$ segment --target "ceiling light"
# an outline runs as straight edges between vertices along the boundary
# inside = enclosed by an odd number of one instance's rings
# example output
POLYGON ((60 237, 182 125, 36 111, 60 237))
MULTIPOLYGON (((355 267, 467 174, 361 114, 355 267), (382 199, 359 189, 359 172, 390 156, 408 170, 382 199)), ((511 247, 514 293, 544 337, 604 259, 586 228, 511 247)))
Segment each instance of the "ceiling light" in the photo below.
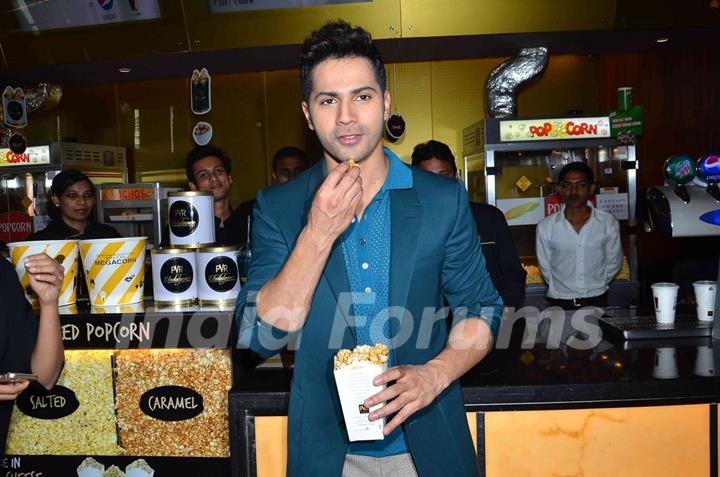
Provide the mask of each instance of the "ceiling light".
POLYGON ((133 70, 132 69, 128 67, 121 67, 117 69, 119 72, 124 74, 129 73, 133 70))
POLYGON ((659 37, 654 40, 658 43, 664 43, 669 41, 669 38, 667 37, 659 37))

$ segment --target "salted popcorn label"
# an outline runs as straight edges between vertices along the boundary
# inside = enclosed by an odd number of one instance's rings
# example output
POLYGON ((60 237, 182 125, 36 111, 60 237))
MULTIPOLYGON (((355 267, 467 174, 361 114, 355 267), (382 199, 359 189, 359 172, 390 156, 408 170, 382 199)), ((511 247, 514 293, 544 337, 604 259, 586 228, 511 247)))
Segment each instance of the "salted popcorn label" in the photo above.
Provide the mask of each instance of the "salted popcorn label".
POLYGON ((385 422, 385 418, 370 422, 368 418, 370 413, 382 407, 382 403, 370 408, 364 405, 364 400, 385 389, 385 385, 377 386, 373 385, 373 379, 387 370, 388 352, 387 348, 383 345, 368 346, 368 345, 357 346, 353 351, 345 349, 338 351, 334 359, 334 375, 342 409, 349 441, 384 440, 383 430, 385 422))

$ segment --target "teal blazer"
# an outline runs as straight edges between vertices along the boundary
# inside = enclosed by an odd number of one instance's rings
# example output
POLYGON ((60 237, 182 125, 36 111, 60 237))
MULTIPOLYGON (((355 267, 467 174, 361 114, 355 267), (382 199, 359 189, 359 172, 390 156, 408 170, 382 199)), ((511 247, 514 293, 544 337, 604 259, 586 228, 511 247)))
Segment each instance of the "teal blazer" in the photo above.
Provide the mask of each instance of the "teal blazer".
MULTIPOLYGON (((356 340, 353 318, 337 306, 340 295, 350 289, 340 241, 336 241, 314 295, 310 312, 300 336, 288 334, 262 321, 255 312, 256 292, 281 269, 307 220, 307 215, 315 193, 325 176, 324 162, 320 162, 287 184, 275 186, 258 193, 252 232, 252 257, 248 283, 238 296, 237 315, 240 347, 250 348, 263 357, 274 355, 289 341, 297 342, 288 418, 288 476, 328 477, 341 476, 348 443, 333 375, 333 357, 339 348, 354 348, 356 340)), ((467 195, 462 183, 412 167, 413 189, 391 190, 391 248, 389 304, 404 310, 391 324, 395 357, 399 364, 424 364, 443 350, 448 339, 448 326, 443 312, 439 312, 447 299, 456 321, 467 316, 476 316, 487 321, 496 337, 502 313, 502 302, 487 273, 467 195)), ((410 451, 420 476, 478 476, 477 460, 466 419, 460 385, 455 381, 428 406, 410 417, 404 424, 410 451)))

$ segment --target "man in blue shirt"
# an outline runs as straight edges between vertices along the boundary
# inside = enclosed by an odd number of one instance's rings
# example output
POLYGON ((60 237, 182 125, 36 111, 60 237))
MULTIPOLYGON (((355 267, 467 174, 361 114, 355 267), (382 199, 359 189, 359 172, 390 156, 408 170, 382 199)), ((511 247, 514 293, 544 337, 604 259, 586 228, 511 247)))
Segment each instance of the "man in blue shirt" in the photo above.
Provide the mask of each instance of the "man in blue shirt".
POLYGON ((406 165, 382 144, 382 131, 391 107, 384 66, 369 33, 339 20, 326 25, 306 39, 301 55, 302 108, 309 127, 316 132, 324 151, 324 159, 293 181, 259 192, 254 213, 253 252, 249 281, 238 298, 239 344, 268 357, 302 331, 291 388, 288 422, 288 476, 400 476, 478 476, 477 462, 465 416, 458 378, 488 354, 499 327, 503 304, 486 270, 464 187, 459 183, 406 165), (385 418, 384 440, 348 443, 343 417, 333 377, 333 358, 338 349, 382 342, 390 347, 390 368, 375 379, 374 385, 388 387, 362 403, 368 408, 385 403, 369 415, 370 421, 385 418), (443 299, 449 303, 455 319, 451 331, 444 320, 443 299))

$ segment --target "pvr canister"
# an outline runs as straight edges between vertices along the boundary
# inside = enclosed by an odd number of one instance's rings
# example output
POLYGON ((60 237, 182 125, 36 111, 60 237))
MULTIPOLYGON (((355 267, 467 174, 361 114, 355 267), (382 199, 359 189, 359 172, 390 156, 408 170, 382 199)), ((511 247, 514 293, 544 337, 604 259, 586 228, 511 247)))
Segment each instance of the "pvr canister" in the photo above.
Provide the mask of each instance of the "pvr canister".
POLYGON ((195 258, 195 251, 191 249, 175 248, 156 248, 151 251, 152 259, 153 293, 155 304, 162 306, 170 305, 183 306, 194 305, 197 299, 197 278, 195 258))
POLYGON ((198 297, 200 306, 233 306, 241 288, 238 263, 238 247, 204 247, 198 249, 196 254, 197 266, 200 275, 198 283, 198 297))
POLYGON ((215 241, 215 224, 213 203, 214 199, 213 194, 209 192, 193 191, 184 191, 182 192, 172 192, 168 194, 168 224, 170 235, 170 244, 174 247, 198 247, 206 245, 212 245, 215 241))

